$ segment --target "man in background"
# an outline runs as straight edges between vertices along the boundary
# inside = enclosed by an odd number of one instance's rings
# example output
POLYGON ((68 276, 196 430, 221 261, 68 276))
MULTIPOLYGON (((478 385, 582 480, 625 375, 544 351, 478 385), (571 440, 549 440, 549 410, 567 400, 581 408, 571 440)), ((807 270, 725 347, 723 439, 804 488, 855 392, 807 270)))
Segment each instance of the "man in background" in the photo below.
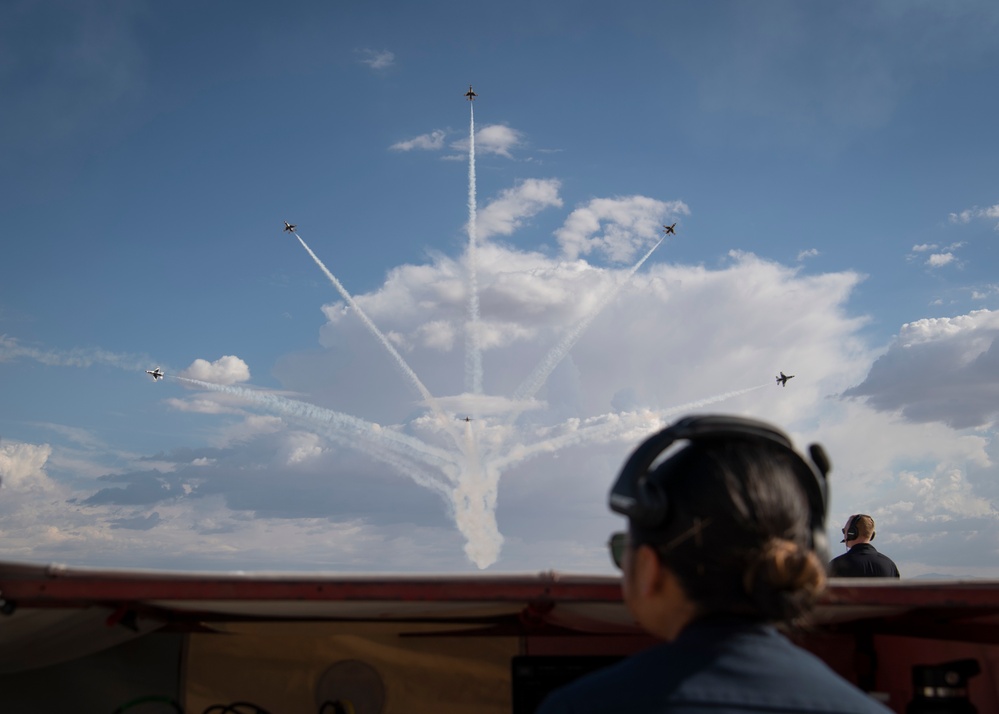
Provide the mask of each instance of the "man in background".
POLYGON ((871 543, 875 536, 875 525, 872 516, 864 514, 854 514, 848 519, 843 529, 843 541, 848 549, 846 553, 835 558, 830 563, 829 573, 831 577, 890 577, 899 578, 900 574, 896 564, 887 556, 877 551, 871 543))

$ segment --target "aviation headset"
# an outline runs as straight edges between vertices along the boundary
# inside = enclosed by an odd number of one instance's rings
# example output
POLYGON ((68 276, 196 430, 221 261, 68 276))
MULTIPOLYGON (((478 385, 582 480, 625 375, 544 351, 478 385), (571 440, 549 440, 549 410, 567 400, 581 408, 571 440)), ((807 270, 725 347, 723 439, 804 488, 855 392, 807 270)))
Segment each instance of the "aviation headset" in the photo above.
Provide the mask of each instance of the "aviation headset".
POLYGON ((609 494, 609 505, 612 510, 625 516, 637 527, 661 529, 667 525, 669 517, 669 502, 662 484, 650 480, 650 468, 659 456, 675 442, 683 440, 693 442, 732 438, 758 442, 776 446, 793 456, 793 469, 797 480, 808 502, 812 549, 822 558, 828 558, 828 544, 825 527, 827 492, 827 475, 830 469, 830 461, 819 443, 809 446, 810 461, 799 454, 784 433, 766 423, 751 419, 731 416, 705 415, 684 418, 648 438, 636 448, 624 465, 609 494))
MULTIPOLYGON (((842 543, 856 539, 858 536, 857 524, 860 518, 865 517, 871 518, 865 514, 854 514, 848 519, 847 524, 843 532, 844 536, 842 543)), ((872 530, 870 540, 874 539, 876 533, 872 530)))

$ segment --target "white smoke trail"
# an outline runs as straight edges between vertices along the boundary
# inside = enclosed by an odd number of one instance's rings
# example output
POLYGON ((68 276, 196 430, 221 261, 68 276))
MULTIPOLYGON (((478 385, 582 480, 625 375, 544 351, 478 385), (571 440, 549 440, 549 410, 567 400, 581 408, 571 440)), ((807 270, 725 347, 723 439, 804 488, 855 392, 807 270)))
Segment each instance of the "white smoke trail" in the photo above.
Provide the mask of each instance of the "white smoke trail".
POLYGON ((499 472, 495 470, 486 471, 480 463, 470 423, 466 423, 465 444, 462 450, 463 462, 456 463, 452 454, 432 447, 419 440, 387 430, 362 419, 276 395, 230 385, 221 385, 183 377, 172 378, 209 390, 233 395, 253 401, 291 418, 308 422, 311 426, 324 425, 330 429, 330 436, 345 446, 357 449, 396 468, 419 485, 437 492, 448 505, 456 525, 466 540, 464 549, 468 558, 481 569, 488 567, 498 558, 503 542, 495 517, 498 488, 499 472), (414 459, 437 469, 450 481, 449 485, 416 469, 414 459))
POLYGON ((466 388, 475 394, 481 394, 483 376, 480 331, 480 319, 477 274, 477 207, 475 161, 475 137, 474 110, 470 104, 470 133, 468 178, 469 182, 468 205, 468 289, 469 293, 468 308, 468 324, 466 330, 466 388))
POLYGON ((277 395, 232 385, 223 385, 179 376, 171 378, 212 391, 233 395, 259 404, 281 414, 307 423, 313 426, 319 425, 328 427, 331 436, 342 439, 342 443, 398 468, 420 485, 431 489, 450 499, 452 490, 442 481, 414 470, 414 461, 427 465, 454 481, 455 461, 449 453, 426 444, 420 440, 393 431, 356 417, 277 395))
POLYGON ((568 353, 592 322, 629 281, 662 242, 661 237, 658 242, 629 270, 624 279, 620 281, 597 302, 588 314, 583 317, 572 330, 563 337, 560 341, 542 360, 532 373, 515 392, 512 398, 515 402, 531 399, 544 384, 555 368, 568 353))
POLYGON ((482 469, 479 464, 471 462, 468 465, 474 469, 465 473, 469 478, 462 478, 460 483, 452 492, 451 497, 455 508, 453 516, 460 532, 465 536, 466 542, 464 549, 467 557, 481 569, 485 569, 496 561, 499 555, 504 539, 499 530, 495 515, 498 490, 499 471, 494 469, 482 469))
POLYGON ((153 360, 147 356, 131 354, 120 354, 97 348, 76 348, 67 351, 43 350, 23 345, 16 339, 0 334, 0 362, 21 358, 26 358, 48 366, 55 366, 85 368, 98 364, 126 370, 137 370, 148 368, 153 360))
POLYGON ((498 491, 499 472, 495 469, 489 470, 484 467, 478 452, 474 422, 466 422, 464 460, 458 483, 452 491, 453 517, 460 532, 465 536, 466 542, 464 549, 467 557, 481 569, 488 567, 498 558, 504 539, 499 531, 495 516, 498 491))
MULTIPOLYGON (((667 417, 727 400, 769 386, 769 383, 724 393, 703 399, 663 409, 629 413, 604 415, 588 420, 589 423, 564 434, 529 445, 510 450, 506 456, 489 462, 488 467, 503 471, 516 464, 547 453, 552 453, 584 443, 590 444, 618 440, 640 429, 644 433, 637 434, 635 438, 643 438, 654 431, 665 427, 667 417)), ((562 426, 572 426, 578 420, 571 420, 562 426)))
POLYGON ((456 444, 460 444, 460 438, 451 425, 449 416, 442 410, 437 401, 415 373, 385 336, 370 319, 340 282, 329 270, 305 242, 297 233, 293 233, 301 244, 345 300, 360 318, 365 325, 389 353, 403 372, 421 395, 426 403, 438 418, 439 423, 452 438, 456 444))

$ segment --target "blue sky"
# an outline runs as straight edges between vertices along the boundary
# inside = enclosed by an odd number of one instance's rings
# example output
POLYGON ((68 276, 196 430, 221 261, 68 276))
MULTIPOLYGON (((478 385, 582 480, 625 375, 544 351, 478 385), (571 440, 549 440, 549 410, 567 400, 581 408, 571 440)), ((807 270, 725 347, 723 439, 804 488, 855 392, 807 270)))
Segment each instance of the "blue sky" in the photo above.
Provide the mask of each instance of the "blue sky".
POLYGON ((874 515, 881 545, 907 574, 999 576, 997 405, 999 394, 999 145, 996 140, 999 9, 991 2, 846 2, 425 3, 270 3, 13 2, 0 7, 0 226, 0 559, 188 570, 611 571, 603 543, 622 524, 606 508, 606 489, 640 438, 687 412, 737 413, 775 421, 801 444, 822 441, 833 459, 830 533, 855 511, 874 515), (676 221, 678 231, 656 247, 662 223, 676 221), (783 390, 772 381, 779 369, 797 375, 783 390), (143 373, 157 364, 168 376, 155 384, 143 373), (462 96, 471 83, 479 96, 472 106, 462 96))

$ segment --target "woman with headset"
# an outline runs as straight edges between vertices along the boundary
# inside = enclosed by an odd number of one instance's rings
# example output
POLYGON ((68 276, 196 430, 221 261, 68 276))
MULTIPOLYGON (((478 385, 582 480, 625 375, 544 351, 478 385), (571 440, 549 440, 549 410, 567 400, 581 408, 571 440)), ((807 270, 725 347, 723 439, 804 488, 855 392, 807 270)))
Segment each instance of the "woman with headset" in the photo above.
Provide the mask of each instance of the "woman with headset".
POLYGON ((631 454, 610 493, 610 508, 628 518, 628 531, 613 535, 609 544, 614 562, 623 569, 622 590, 625 603, 639 625, 665 642, 555 691, 541 706, 539 713, 582 712, 802 712, 832 714, 861 714, 890 711, 829 669, 821 660, 789 642, 774 625, 798 621, 808 614, 825 585, 826 542, 825 529, 827 458, 819 445, 812 445, 809 460, 797 453, 786 435, 766 423, 734 417, 700 416, 683 419, 649 438, 631 454))

